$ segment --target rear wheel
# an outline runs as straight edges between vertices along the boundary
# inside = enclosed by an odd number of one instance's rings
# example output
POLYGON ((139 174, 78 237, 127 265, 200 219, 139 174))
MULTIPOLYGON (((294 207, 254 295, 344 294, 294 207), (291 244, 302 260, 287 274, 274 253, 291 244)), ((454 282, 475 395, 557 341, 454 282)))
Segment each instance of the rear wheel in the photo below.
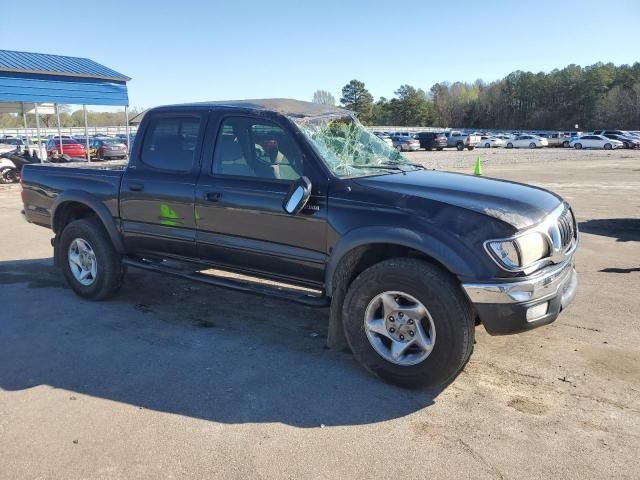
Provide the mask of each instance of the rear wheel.
POLYGON ((581 143, 576 143, 575 145, 574 143, 574 148, 579 150, 580 149, 584 148, 583 147, 581 143))
POLYGON ((456 147, 458 151, 460 151, 464 150, 464 146, 463 143, 459 143, 455 145, 457 146, 456 147))
POLYGON ((570 146, 570 142, 568 141, 564 141, 562 144, 562 145, 564 148, 568 148, 570 146))
POLYGON ((342 315, 346 337, 356 359, 369 371, 392 383, 407 387, 436 386, 446 383, 458 374, 470 356, 473 347, 474 324, 468 302, 455 281, 443 270, 419 259, 399 258, 380 262, 361 273, 350 286, 344 302, 342 315))
POLYGON ((491 148, 491 147, 490 143, 485 143, 485 148, 491 148))
POLYGON ((508 142, 506 147, 509 149, 515 148, 514 147, 514 145, 510 142, 508 142))
POLYGON ((114 294, 121 286, 127 268, 122 264, 120 255, 116 252, 101 222, 96 217, 89 217, 71 222, 62 232, 59 242, 60 251, 66 261, 63 264, 65 279, 74 292, 82 297, 94 300, 102 300, 114 294))
POLYGON ((466 148, 470 151, 471 151, 476 147, 472 146, 469 146, 466 148))
POLYGON ((610 150, 612 149, 612 145, 610 143, 606 143, 604 146, 605 151, 606 150, 610 150))
POLYGON ((439 147, 438 149, 437 147, 437 151, 443 151, 443 147, 439 147))

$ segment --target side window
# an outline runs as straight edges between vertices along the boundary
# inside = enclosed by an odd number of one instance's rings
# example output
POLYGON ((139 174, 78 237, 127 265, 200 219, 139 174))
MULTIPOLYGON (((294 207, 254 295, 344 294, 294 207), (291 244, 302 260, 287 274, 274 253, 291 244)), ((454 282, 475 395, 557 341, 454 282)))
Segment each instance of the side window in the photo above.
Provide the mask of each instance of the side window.
POLYGON ((143 163, 153 168, 165 170, 184 172, 191 170, 194 161, 197 142, 201 126, 201 118, 197 116, 178 116, 174 117, 160 117, 151 121, 152 122, 145 133, 144 139, 141 151, 141 159, 143 163))
POLYGON ((248 117, 227 117, 223 122, 218 133, 214 155, 213 174, 254 177, 291 181, 300 177, 303 173, 303 155, 291 135, 275 124, 267 121, 253 119, 248 117))

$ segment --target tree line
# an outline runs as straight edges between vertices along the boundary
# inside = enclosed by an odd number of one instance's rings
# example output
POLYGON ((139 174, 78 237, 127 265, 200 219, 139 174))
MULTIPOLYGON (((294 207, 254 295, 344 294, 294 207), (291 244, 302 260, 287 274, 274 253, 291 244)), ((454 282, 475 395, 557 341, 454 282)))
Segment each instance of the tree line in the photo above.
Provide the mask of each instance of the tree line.
MULTIPOLYGON (((110 112, 97 112, 88 110, 87 115, 88 125, 92 127, 121 126, 125 125, 125 116, 124 111, 110 112)), ((62 127, 84 127, 84 114, 82 109, 73 111, 66 105, 60 105, 60 122, 62 127)), ((0 113, 0 128, 23 128, 24 124, 22 115, 18 115, 9 113, 0 113)), ((55 114, 39 114, 40 126, 47 128, 57 127, 57 119, 55 114)), ((35 128, 36 122, 34 114, 27 114, 27 124, 30 129, 35 128)), ((138 114, 142 110, 134 108, 129 111, 129 119, 138 114)))
MULTIPOLYGON (((572 130, 577 123, 580 130, 592 130, 600 127, 640 130, 640 62, 630 66, 599 63, 585 67, 572 65, 546 73, 515 71, 503 78, 489 83, 479 80, 472 82, 444 82, 433 85, 428 91, 409 85, 402 85, 394 92, 395 98, 380 97, 376 102, 362 81, 352 80, 342 88, 341 106, 356 112, 363 123, 369 125, 459 127, 481 129, 535 129, 572 130)), ((318 90, 314 96, 314 102, 336 104, 329 92, 318 90)))

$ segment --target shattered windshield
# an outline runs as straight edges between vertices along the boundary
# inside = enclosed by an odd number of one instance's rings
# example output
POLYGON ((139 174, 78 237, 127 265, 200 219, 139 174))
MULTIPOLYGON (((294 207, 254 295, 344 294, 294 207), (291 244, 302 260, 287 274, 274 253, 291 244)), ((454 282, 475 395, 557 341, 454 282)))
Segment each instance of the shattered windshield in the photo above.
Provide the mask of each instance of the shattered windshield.
POLYGON ((351 115, 333 114, 313 117, 290 118, 314 146, 332 172, 339 177, 347 177, 386 173, 393 173, 393 171, 412 171, 422 168, 411 163, 388 143, 369 132, 351 115))

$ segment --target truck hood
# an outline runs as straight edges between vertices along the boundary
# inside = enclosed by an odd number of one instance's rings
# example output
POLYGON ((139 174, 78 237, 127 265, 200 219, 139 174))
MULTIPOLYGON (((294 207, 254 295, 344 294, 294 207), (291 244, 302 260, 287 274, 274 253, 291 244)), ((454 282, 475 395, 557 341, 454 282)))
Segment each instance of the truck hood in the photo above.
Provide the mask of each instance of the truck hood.
POLYGON ((378 189, 406 196, 413 196, 453 205, 493 217, 511 225, 519 230, 527 228, 538 223, 561 203, 562 199, 555 194, 543 189, 523 184, 501 180, 456 173, 418 170, 419 171, 362 178, 358 179, 357 183, 365 187, 378 189))

